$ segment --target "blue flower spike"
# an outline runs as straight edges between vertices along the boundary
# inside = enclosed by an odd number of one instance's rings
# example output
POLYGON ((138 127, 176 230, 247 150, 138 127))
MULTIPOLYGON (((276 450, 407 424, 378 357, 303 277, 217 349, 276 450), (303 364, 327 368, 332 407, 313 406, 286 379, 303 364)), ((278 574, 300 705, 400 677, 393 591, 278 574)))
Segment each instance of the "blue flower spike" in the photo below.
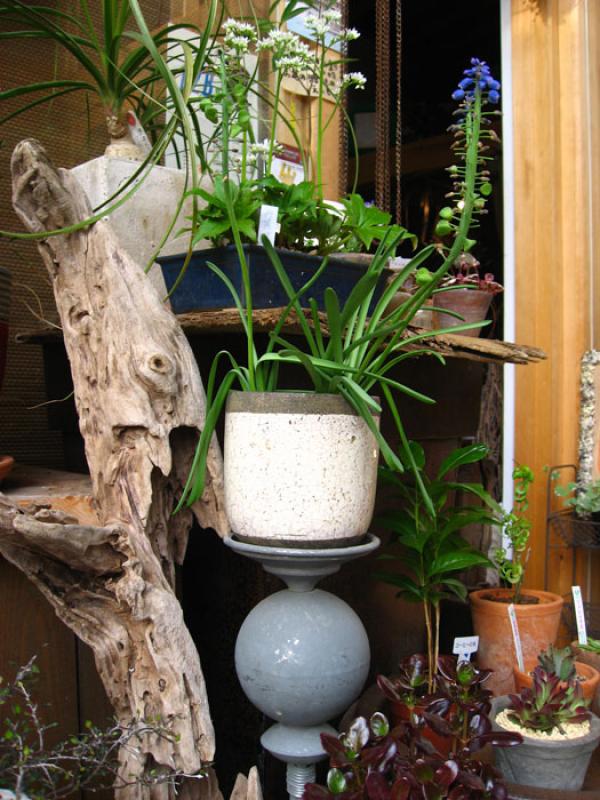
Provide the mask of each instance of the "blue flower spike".
POLYGON ((463 101, 468 104, 474 100, 476 88, 480 90, 483 103, 489 102, 496 105, 500 99, 500 84, 491 74, 489 65, 485 61, 475 58, 471 58, 471 67, 464 70, 465 77, 459 82, 458 87, 452 94, 452 99, 461 102, 463 101))

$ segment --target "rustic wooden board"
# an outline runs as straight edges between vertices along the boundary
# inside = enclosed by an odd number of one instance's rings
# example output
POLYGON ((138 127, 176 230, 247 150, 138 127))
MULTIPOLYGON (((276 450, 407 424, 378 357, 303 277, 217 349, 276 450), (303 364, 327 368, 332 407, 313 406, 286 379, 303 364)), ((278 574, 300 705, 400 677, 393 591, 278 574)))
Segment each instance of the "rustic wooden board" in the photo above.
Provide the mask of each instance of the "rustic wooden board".
MULTIPOLYGON (((535 363, 546 358, 545 352, 537 347, 456 334, 439 335, 426 339, 426 346, 445 356, 485 362, 524 364, 535 363)), ((244 332, 236 308, 228 308, 214 311, 198 311, 177 315, 185 333, 189 336, 244 332)), ((258 309, 253 312, 253 322, 256 332, 263 332, 267 333, 273 329, 283 309, 279 308, 258 309)), ((41 328, 26 334, 21 334, 18 340, 22 343, 43 343, 61 338, 61 332, 51 328, 41 328)), ((302 333, 295 314, 291 311, 288 323, 282 328, 286 334, 302 333)), ((421 342, 413 348, 424 346, 421 342)), ((411 334, 419 329, 413 328, 411 334)))

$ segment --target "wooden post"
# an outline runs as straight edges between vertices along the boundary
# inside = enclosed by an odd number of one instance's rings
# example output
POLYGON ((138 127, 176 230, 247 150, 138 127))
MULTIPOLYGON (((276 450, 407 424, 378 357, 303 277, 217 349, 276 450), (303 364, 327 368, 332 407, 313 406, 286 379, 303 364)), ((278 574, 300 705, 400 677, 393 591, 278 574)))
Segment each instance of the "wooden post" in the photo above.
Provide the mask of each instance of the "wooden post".
MULTIPOLYGON (((513 97, 515 156, 516 314, 516 339, 535 343, 548 353, 548 361, 526 372, 517 369, 516 400, 516 461, 532 466, 537 477, 530 507, 533 549, 527 575, 527 585, 541 587, 543 578, 546 503, 544 465, 577 463, 580 358, 591 345, 590 330, 592 235, 595 229, 589 212, 591 200, 600 190, 590 182, 590 153, 598 161, 599 127, 593 125, 592 107, 598 108, 598 99, 588 93, 590 77, 586 62, 590 38, 596 42, 600 33, 597 10, 590 18, 596 29, 588 29, 588 9, 597 5, 583 0, 512 0, 513 97)), ((550 588, 561 593, 569 590, 571 559, 561 562, 557 556, 552 562, 550 588)))

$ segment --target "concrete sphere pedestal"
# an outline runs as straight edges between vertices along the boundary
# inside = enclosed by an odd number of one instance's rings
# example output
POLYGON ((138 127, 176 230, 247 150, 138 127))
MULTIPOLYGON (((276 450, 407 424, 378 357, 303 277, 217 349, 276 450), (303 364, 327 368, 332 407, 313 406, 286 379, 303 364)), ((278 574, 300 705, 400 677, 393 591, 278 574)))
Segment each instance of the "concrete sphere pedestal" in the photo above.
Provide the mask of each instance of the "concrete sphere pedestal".
POLYGON ((251 611, 240 629, 235 648, 236 671, 244 692, 254 705, 276 722, 261 738, 262 745, 275 757, 287 763, 287 787, 291 800, 301 799, 305 784, 315 780, 315 763, 325 757, 320 740, 321 732, 337 733, 327 722, 343 713, 359 694, 367 677, 370 664, 370 649, 365 629, 355 612, 344 602, 332 594, 315 588, 320 579, 338 571, 343 563, 371 553, 380 543, 376 536, 368 535, 365 542, 355 546, 327 549, 299 549, 254 545, 228 538, 224 542, 235 551, 261 563, 264 569, 284 580, 288 588, 266 598, 251 611))

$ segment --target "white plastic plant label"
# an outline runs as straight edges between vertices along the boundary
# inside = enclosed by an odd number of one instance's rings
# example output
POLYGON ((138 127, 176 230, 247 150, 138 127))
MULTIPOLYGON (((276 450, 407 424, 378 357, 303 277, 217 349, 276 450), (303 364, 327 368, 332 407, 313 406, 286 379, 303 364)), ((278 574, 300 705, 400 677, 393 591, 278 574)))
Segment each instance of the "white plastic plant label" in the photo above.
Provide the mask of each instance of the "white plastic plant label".
POLYGON ((579 644, 584 645, 588 644, 586 625, 583 603, 581 590, 580 586, 573 586, 572 591, 579 644))
POLYGON ((469 636, 467 637, 455 637, 453 645, 453 654, 458 655, 458 661, 470 661, 471 655, 477 652, 479 643, 479 636, 469 636))
POLYGON ((280 226, 277 221, 279 211, 278 207, 265 204, 261 206, 259 219, 258 242, 262 242, 262 237, 266 236, 270 242, 274 245, 276 235, 280 229, 280 226))
POLYGON ((516 614, 514 605, 512 602, 508 607, 508 613, 510 621, 518 667, 521 671, 525 671, 522 647, 516 614))

